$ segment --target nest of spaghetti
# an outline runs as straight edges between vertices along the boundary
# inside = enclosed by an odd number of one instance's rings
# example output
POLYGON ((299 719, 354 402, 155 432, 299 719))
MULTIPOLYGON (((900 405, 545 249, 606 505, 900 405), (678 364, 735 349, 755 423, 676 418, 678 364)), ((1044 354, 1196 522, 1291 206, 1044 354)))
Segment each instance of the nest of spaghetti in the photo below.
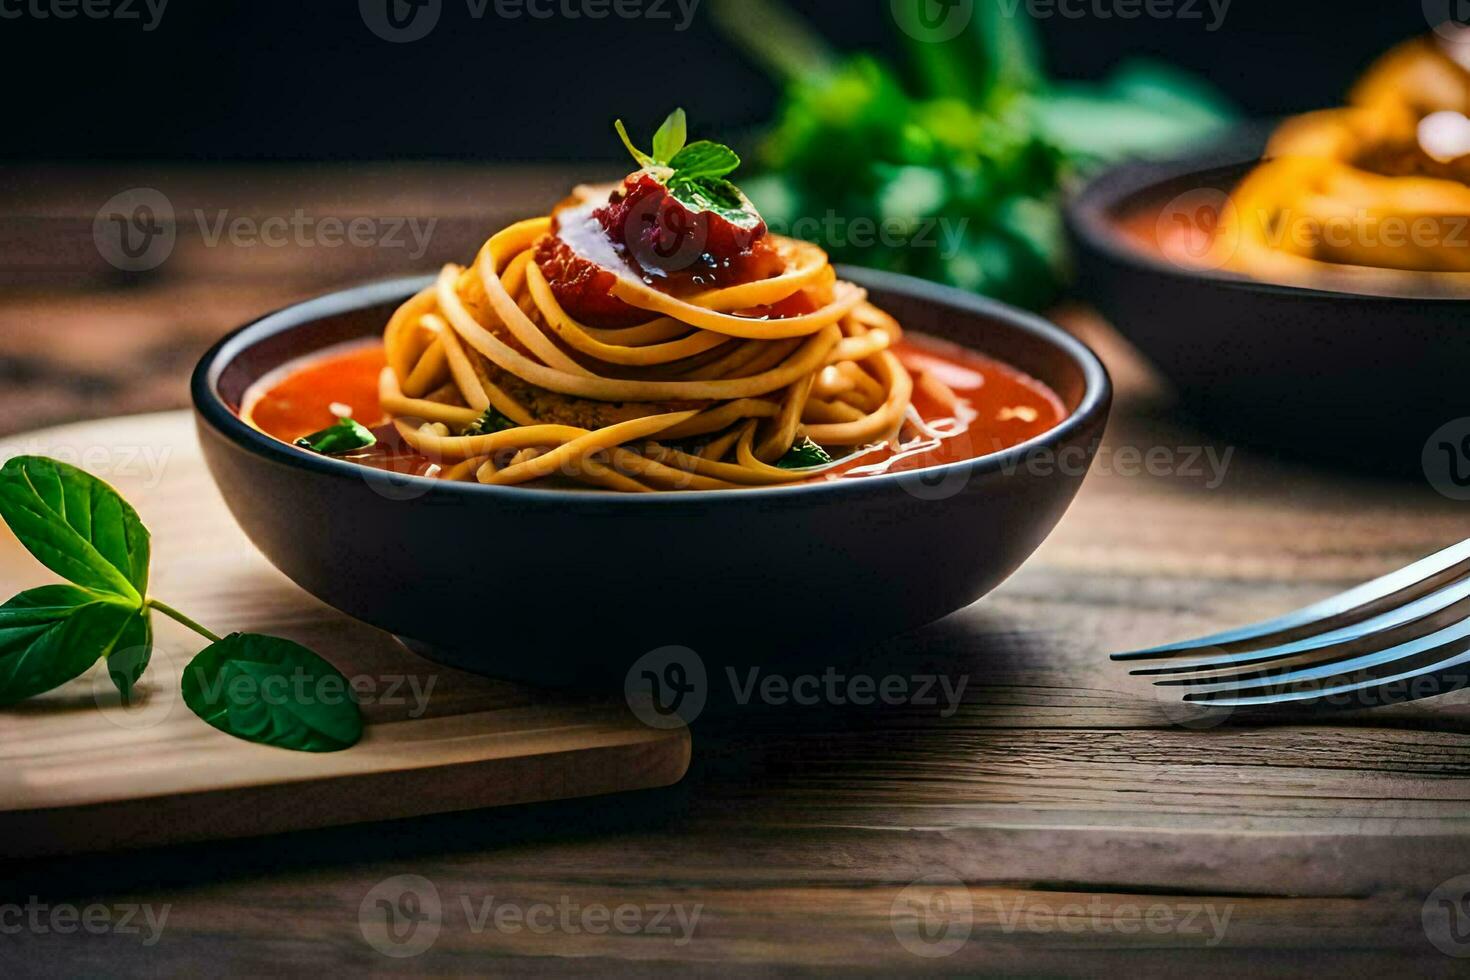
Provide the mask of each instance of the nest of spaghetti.
POLYGON ((607 196, 584 188, 550 216, 519 222, 490 237, 470 266, 447 265, 435 283, 398 308, 385 331, 388 365, 380 380, 381 401, 401 439, 434 463, 441 479, 505 485, 573 483, 626 492, 735 489, 789 484, 822 475, 853 450, 897 440, 910 415, 912 380, 891 349, 901 334, 898 322, 868 302, 864 289, 838 279, 825 253, 815 245, 770 234, 753 209, 700 211, 673 200, 656 171, 635 174, 607 196))
POLYGON ((1262 280, 1326 286, 1391 295, 1410 289, 1462 294, 1470 290, 1470 117, 1470 35, 1445 29, 1395 47, 1369 69, 1352 90, 1347 106, 1305 114, 1286 121, 1271 138, 1264 161, 1237 187, 1223 216, 1216 246, 1223 265, 1262 280))

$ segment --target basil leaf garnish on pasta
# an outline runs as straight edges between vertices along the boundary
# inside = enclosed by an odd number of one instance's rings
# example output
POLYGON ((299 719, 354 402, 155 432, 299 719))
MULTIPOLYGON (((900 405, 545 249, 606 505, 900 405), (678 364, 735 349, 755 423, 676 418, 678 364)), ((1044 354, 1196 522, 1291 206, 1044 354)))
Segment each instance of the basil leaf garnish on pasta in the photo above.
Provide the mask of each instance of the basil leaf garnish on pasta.
POLYGON ((724 177, 739 168, 741 159, 730 147, 708 141, 699 141, 683 148, 667 163, 675 172, 672 181, 693 181, 724 177))
POLYGON ((684 148, 687 140, 687 119, 685 111, 681 108, 676 108, 666 119, 655 134, 652 147, 654 160, 671 165, 684 148))
POLYGON ((832 462, 832 457, 820 446, 807 437, 803 437, 774 465, 784 469, 801 469, 825 465, 832 462))
POLYGON ((336 456, 349 454, 374 446, 377 441, 376 436, 364 426, 350 418, 343 418, 331 427, 298 439, 295 444, 299 447, 327 456, 336 456))
POLYGON ((126 702, 150 664, 154 642, 151 616, 156 610, 206 638, 212 645, 192 663, 184 679, 185 702, 211 724, 237 737, 304 751, 332 751, 353 745, 361 735, 362 718, 341 674, 316 655, 292 642, 269 637, 235 634, 225 640, 175 608, 147 594, 151 551, 150 536, 134 509, 108 484, 76 468, 44 457, 26 456, 13 459, 0 469, 0 516, 37 560, 72 584, 44 586, 21 593, 0 606, 0 706, 13 704, 58 688, 105 659, 109 676, 126 702), (245 678, 244 695, 210 696, 224 677, 245 678), (324 706, 322 691, 334 689, 340 680, 343 696, 324 706), (293 684, 297 674, 320 682, 303 686, 293 684))
POLYGON ((475 423, 466 428, 463 435, 468 436, 486 435, 518 427, 516 423, 491 405, 475 423))

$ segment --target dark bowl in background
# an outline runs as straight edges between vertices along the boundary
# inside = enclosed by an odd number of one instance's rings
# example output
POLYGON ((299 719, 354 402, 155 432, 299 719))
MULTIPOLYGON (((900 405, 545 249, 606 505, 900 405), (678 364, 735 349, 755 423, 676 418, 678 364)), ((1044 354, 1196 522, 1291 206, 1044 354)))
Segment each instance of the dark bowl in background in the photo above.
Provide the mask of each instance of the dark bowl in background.
POLYGON ((1470 414, 1465 380, 1470 374, 1470 303, 1443 295, 1373 295, 1261 282, 1228 272, 1185 267, 1123 238, 1116 220, 1136 209, 1222 197, 1259 161, 1260 129, 1206 153, 1173 161, 1126 163, 1100 173, 1069 199, 1065 218, 1078 263, 1078 295, 1093 304, 1169 380, 1183 408, 1210 429, 1226 437, 1295 458, 1346 463, 1406 474, 1422 473, 1425 444, 1442 425, 1470 414))
POLYGON ((398 635, 420 652, 477 672, 555 685, 622 678, 637 656, 673 644, 724 660, 756 663, 802 649, 831 659, 845 649, 915 628, 962 608, 1000 584, 1027 559, 1062 517, 1083 480, 1106 422, 1112 392, 1104 367, 1085 346, 1038 317, 962 292, 891 274, 844 269, 907 327, 980 349, 1050 384, 1071 412, 1062 424, 1028 443, 1000 453, 920 471, 781 488, 640 495, 456 484, 386 474, 286 446, 243 423, 235 413, 249 384, 287 361, 344 341, 378 335, 395 306, 432 280, 410 279, 358 287, 285 309, 234 332, 205 355, 192 380, 199 435, 208 465, 237 521, 265 556, 296 583, 334 608, 398 635))

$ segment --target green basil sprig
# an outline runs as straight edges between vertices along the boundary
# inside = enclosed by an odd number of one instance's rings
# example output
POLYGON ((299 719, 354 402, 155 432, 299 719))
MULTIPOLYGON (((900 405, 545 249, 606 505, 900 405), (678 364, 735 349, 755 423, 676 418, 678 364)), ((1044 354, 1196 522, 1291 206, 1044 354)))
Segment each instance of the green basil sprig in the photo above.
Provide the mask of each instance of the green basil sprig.
POLYGON ((678 108, 669 115, 654 136, 652 153, 646 153, 634 145, 621 119, 615 122, 615 129, 630 154, 644 169, 662 169, 664 182, 673 197, 691 210, 713 212, 738 225, 751 227, 760 221, 758 213, 738 187, 725 178, 741 166, 741 157, 728 146, 705 140, 687 143, 687 119, 684 109, 678 108))
POLYGON ((236 634, 224 639, 147 593, 151 537, 134 510, 110 485, 72 466, 41 457, 23 455, 0 467, 0 516, 36 560, 72 583, 27 590, 0 607, 0 705, 9 705, 57 688, 105 659, 110 677, 126 701, 150 662, 153 643, 151 612, 159 611, 212 641, 184 670, 184 700, 206 723, 242 739, 304 751, 334 751, 349 747, 361 737, 362 719, 345 677, 323 659, 298 645, 277 638, 236 634))
POLYGON ((488 407, 482 415, 461 433, 465 436, 475 436, 491 434, 518 427, 516 423, 498 410, 493 405, 488 407))
POLYGON ((823 448, 808 437, 803 436, 773 465, 785 469, 802 469, 826 465, 833 461, 831 455, 823 448))

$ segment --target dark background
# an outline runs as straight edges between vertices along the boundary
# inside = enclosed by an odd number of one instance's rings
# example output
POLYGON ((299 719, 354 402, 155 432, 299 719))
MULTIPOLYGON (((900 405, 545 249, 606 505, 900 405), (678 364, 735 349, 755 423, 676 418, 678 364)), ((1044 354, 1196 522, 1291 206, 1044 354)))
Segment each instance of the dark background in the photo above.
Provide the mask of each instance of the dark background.
MULTIPOLYGON (((636 132, 646 132, 672 105, 685 104, 704 135, 732 135, 769 117, 778 87, 723 39, 703 2, 689 31, 676 32, 673 20, 511 20, 470 17, 464 0, 445 0, 439 24, 426 39, 390 45, 367 30, 355 0, 170 0, 156 30, 145 33, 140 20, 39 19, 29 13, 0 19, 0 83, 4 90, 7 139, 0 151, 6 159, 206 159, 457 158, 522 160, 617 156, 604 122, 623 115, 636 132)), ((1221 28, 1210 33, 1208 0, 1197 0, 1203 19, 1133 20, 1051 17, 1040 23, 1051 73, 1061 78, 1096 78, 1130 54, 1167 59, 1209 77, 1251 114, 1278 114, 1336 102, 1360 68, 1395 41, 1428 28, 1420 0, 1378 0, 1331 4, 1305 0, 1233 0, 1221 28)), ((791 0, 793 5, 841 49, 868 48, 903 57, 887 0, 791 0)), ((53 0, 0 0, 0 12, 13 14, 53 0)), ((144 0, 109 0, 141 11, 144 0)))

